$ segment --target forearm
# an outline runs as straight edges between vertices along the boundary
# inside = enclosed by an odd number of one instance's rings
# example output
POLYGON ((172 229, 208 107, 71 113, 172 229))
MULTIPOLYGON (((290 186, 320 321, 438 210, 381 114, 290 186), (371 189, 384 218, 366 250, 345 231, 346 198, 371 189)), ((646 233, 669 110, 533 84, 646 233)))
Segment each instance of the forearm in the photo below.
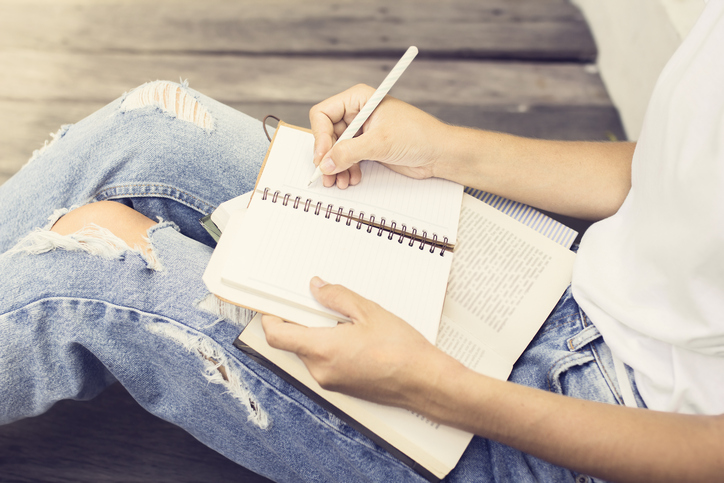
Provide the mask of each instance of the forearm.
POLYGON ((615 481, 710 481, 719 478, 724 470, 724 421, 722 417, 694 416, 635 409, 576 399, 485 377, 468 370, 449 360, 426 389, 424 397, 419 397, 420 407, 409 408, 421 412, 434 420, 460 428, 514 447, 563 467, 615 481), (573 438, 571 428, 580 428, 573 438))
POLYGON ((462 184, 487 191, 543 209, 571 216, 588 219, 600 219, 615 213, 629 191, 634 143, 549 141, 525 138, 500 133, 448 126, 444 135, 439 136, 439 142, 444 144, 440 158, 434 168, 436 176, 456 181, 462 184))

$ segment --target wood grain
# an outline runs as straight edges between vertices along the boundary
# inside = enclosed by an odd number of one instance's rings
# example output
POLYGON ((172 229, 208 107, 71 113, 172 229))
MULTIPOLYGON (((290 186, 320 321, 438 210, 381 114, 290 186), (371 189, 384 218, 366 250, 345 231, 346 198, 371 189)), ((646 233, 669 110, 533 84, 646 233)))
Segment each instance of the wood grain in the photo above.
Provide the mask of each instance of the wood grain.
MULTIPOLYGON (((0 53, 0 63, 15 74, 4 79, 0 99, 0 176, 10 177, 61 124, 74 123, 136 86, 155 79, 189 80, 191 87, 260 119, 270 112, 294 124, 308 125, 308 110, 316 103, 359 82, 377 85, 395 62, 388 59, 368 59, 304 58, 285 56, 256 56, 192 55, 56 52, 25 50, 0 53)), ((587 64, 465 60, 421 60, 413 63, 390 94, 413 104, 450 123, 545 138, 605 140, 609 131, 620 137, 623 133, 617 115, 597 74, 587 64)))
POLYGON ((596 48, 581 13, 565 0, 374 0, 361 1, 317 0, 313 2, 301 2, 297 0, 261 0, 237 2, 222 0, 195 1, 191 0, 119 1, 69 0, 58 2, 44 0, 5 0, 0 18, 0 43, 12 48, 98 52, 181 53, 278 54, 398 57, 410 45, 418 45, 422 57, 520 58, 575 61, 595 59, 596 48), (23 22, 30 14, 35 17, 32 30, 23 22))

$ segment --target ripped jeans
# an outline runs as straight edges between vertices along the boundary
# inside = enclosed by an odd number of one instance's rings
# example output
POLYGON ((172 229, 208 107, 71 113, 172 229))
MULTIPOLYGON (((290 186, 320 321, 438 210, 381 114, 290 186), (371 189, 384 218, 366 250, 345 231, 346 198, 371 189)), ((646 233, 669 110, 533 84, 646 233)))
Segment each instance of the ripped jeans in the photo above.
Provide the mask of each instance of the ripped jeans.
MULTIPOLYGON (((252 314, 224 305, 209 294, 201 279, 214 244, 197 220, 224 201, 252 189, 268 145, 260 123, 183 85, 156 81, 140 87, 73 126, 66 126, 18 173, 0 188, 0 424, 40 414, 61 399, 90 399, 118 380, 146 410, 185 429, 206 445, 242 465, 275 481, 424 481, 416 473, 231 345, 252 314), (104 232, 63 236, 48 232, 54 221, 72 207, 103 200, 115 200, 161 222, 148 231, 153 254, 148 256, 104 232)), ((609 351, 595 328, 578 307, 568 291, 517 364, 510 379, 516 382, 577 397, 617 404, 622 402, 609 351)), ((588 477, 554 466, 506 446, 475 437, 448 481, 592 481, 588 477)))

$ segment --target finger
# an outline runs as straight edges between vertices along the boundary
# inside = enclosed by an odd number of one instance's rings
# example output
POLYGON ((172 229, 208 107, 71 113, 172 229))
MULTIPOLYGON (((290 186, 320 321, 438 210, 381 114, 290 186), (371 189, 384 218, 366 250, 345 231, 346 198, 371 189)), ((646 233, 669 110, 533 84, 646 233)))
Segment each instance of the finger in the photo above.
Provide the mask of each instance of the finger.
POLYGON ((302 355, 308 353, 309 344, 313 342, 309 328, 296 324, 283 321, 281 318, 269 315, 262 315, 262 324, 268 344, 275 348, 293 352, 302 355))
POLYGON ((341 122, 335 123, 334 128, 334 130, 335 140, 340 138, 348 126, 348 122, 343 121, 341 122))
POLYGON ((333 145, 335 140, 339 138, 373 93, 374 89, 368 86, 360 84, 346 90, 319 103, 310 109, 310 122, 315 141, 314 162, 318 166, 320 161, 333 145))
POLYGON ((314 150, 313 163, 318 166, 324 155, 328 153, 339 135, 337 131, 345 129, 346 125, 344 122, 340 122, 345 115, 344 106, 341 102, 329 103, 335 98, 331 98, 326 101, 315 106, 310 111, 310 121, 314 138, 314 150))
POLYGON ((338 175, 323 175, 322 182, 323 180, 323 186, 326 187, 331 187, 335 185, 336 181, 336 176, 338 175))
POLYGON ((350 176, 349 170, 338 173, 336 176, 336 183, 338 188, 341 189, 345 189, 349 186, 349 182, 350 176))
POLYGON ((381 159, 380 142, 374 142, 374 137, 364 132, 363 134, 351 139, 336 143, 325 156, 320 164, 320 168, 324 174, 336 174, 350 168, 363 160, 385 161, 381 159))
POLYGON ((324 132, 319 132, 314 135, 314 146, 313 163, 317 166, 319 165, 325 155, 329 152, 333 145, 335 140, 333 136, 328 133, 324 132))
POLYGON ((344 315, 357 322, 362 320, 365 314, 374 303, 341 285, 328 284, 318 277, 314 277, 310 282, 310 290, 317 301, 326 307, 336 311, 344 315))
POLYGON ((349 185, 354 186, 358 184, 361 180, 362 176, 361 169, 359 164, 355 164, 348 169, 349 177, 349 185))

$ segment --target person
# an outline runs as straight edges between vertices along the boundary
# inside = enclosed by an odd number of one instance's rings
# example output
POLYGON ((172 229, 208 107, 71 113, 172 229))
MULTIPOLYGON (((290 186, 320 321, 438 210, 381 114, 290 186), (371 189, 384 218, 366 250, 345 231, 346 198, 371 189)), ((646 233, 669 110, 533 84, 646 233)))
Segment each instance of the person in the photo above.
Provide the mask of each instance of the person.
MULTIPOLYGON (((373 90, 360 85, 316 105, 309 114, 315 138, 314 162, 323 168, 325 186, 343 188, 363 182, 356 162, 372 159, 414 178, 443 177, 555 212, 598 221, 586 233, 579 248, 572 284, 516 365, 508 381, 497 381, 473 372, 435 348, 405 322, 344 287, 314 277, 309 290, 323 304, 350 317, 353 323, 313 330, 264 315, 263 324, 270 345, 297 353, 323 387, 406 409, 477 434, 447 481, 718 480, 724 467, 724 268, 721 256, 724 170, 721 128, 724 100, 719 88, 724 80, 724 0, 710 0, 700 20, 665 69, 652 97, 639 143, 549 142, 450 126, 397 99, 386 97, 355 139, 333 144, 373 90)), ((220 203, 251 189, 268 144, 258 122, 180 84, 158 81, 141 86, 75 125, 67 126, 16 175, 0 187, 1 224, 0 243, 0 361, 0 424, 42 413, 59 399, 89 399, 118 380, 145 409, 183 428, 228 458, 276 481, 422 481, 421 477, 231 345, 251 315, 208 294, 201 277, 214 245, 197 220, 220 203)))

